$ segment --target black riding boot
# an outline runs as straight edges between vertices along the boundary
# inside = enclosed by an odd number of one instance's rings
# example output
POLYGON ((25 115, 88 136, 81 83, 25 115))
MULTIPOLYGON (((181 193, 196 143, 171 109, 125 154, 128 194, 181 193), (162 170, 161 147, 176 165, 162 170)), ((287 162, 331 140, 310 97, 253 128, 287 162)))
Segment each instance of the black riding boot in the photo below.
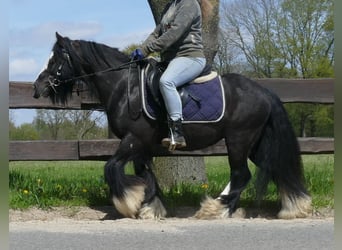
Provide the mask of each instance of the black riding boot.
POLYGON ((168 147, 169 151, 172 151, 176 149, 177 148, 181 148, 186 146, 186 142, 184 137, 183 134, 182 124, 181 119, 180 119, 176 121, 172 121, 171 118, 168 122, 169 132, 168 138, 164 138, 162 141, 162 145, 165 147, 168 147))

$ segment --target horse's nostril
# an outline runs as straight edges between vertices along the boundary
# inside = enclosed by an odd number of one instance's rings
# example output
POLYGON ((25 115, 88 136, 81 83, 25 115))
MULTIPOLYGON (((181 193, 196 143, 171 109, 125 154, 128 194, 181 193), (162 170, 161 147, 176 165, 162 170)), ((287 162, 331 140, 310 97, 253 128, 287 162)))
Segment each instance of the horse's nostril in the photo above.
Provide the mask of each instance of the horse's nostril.
POLYGON ((38 93, 35 91, 33 95, 33 97, 37 99, 38 98, 40 97, 39 93, 38 93))
POLYGON ((35 98, 39 98, 40 96, 39 91, 38 93, 37 88, 34 84, 33 87, 33 97, 35 98))

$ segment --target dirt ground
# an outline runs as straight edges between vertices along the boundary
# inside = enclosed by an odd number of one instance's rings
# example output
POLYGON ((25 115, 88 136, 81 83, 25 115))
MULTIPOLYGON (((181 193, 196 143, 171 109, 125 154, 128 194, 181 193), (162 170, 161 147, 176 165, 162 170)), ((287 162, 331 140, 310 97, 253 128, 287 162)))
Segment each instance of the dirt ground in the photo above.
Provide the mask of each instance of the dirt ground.
MULTIPOLYGON (((120 215, 116 212, 114 208, 110 206, 103 207, 57 207, 46 209, 32 208, 24 210, 17 210, 9 209, 9 222, 41 221, 49 221, 59 219, 70 219, 79 221, 82 220, 94 220, 99 221, 121 219, 120 215)), ((168 211, 168 217, 174 219, 191 218, 197 210, 197 208, 191 207, 181 207, 174 211, 168 211)), ((264 211, 260 212, 255 209, 247 209, 245 212, 246 216, 244 217, 249 219, 256 218, 275 219, 276 211, 264 211)), ((334 210, 324 208, 313 212, 310 219, 321 219, 328 218, 330 219, 334 217, 334 210)))

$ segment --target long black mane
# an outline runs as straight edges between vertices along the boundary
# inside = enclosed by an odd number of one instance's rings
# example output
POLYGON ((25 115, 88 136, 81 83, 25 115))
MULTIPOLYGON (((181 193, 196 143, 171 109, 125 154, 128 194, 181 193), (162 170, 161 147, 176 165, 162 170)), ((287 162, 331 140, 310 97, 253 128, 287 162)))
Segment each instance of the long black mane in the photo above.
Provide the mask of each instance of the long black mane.
MULTIPOLYGON (((91 41, 79 40, 70 40, 69 38, 65 37, 63 41, 55 43, 52 50, 54 56, 53 60, 48 63, 52 65, 63 65, 62 80, 68 82, 68 84, 61 84, 58 88, 58 93, 49 96, 53 103, 59 103, 66 104, 70 98, 71 99, 74 92, 87 91, 93 96, 98 97, 98 91, 92 79, 101 74, 110 74, 110 71, 103 73, 100 72, 102 71, 114 69, 125 63, 129 63, 130 59, 128 55, 122 52, 117 48, 108 46, 104 44, 91 41)), ((52 74, 59 70, 55 68, 55 72, 51 72, 52 74)))

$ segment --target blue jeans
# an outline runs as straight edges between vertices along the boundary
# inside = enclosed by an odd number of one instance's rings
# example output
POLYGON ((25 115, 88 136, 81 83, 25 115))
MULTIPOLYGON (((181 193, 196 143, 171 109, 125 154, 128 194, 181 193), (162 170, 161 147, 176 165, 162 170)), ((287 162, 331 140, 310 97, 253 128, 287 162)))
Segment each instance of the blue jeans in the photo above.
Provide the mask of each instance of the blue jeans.
POLYGON ((190 81, 197 77, 201 73, 204 68, 206 63, 206 59, 204 58, 177 57, 171 60, 167 68, 161 77, 159 87, 165 103, 169 118, 175 121, 183 118, 182 115, 182 105, 180 97, 177 91, 177 88, 190 81))

